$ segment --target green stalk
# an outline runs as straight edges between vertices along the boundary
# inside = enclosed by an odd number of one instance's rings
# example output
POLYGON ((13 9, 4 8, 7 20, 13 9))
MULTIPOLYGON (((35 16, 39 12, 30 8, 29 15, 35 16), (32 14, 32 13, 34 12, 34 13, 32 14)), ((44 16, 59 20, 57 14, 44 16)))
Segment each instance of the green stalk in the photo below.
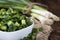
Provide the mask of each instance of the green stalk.
MULTIPOLYGON (((27 10, 27 8, 30 4, 31 3, 30 0, 0 0, 0 7, 7 7, 5 8, 10 7, 17 9, 22 10, 28 11, 27 10)), ((34 4, 33 9, 36 9, 45 10, 43 9, 42 8, 35 5, 34 4)))
POLYGON ((41 15, 35 13, 31 13, 31 16, 35 17, 39 19, 39 18, 41 15))

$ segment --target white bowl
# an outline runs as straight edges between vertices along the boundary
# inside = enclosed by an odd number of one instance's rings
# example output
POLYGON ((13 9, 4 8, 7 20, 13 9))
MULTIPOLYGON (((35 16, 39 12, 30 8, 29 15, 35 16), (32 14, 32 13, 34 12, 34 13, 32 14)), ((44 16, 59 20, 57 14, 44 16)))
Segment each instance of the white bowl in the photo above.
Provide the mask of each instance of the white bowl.
POLYGON ((32 25, 29 26, 20 30, 12 32, 6 32, 0 31, 0 40, 18 40, 23 39, 23 38, 28 36, 28 33, 29 35, 32 31, 34 24, 33 20, 30 21, 33 22, 32 25))

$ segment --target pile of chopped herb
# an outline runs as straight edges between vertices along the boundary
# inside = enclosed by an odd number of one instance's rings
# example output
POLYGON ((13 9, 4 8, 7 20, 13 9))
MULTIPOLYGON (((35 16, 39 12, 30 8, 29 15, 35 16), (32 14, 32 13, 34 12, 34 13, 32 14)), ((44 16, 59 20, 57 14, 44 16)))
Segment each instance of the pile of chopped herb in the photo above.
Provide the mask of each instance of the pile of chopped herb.
POLYGON ((0 8, 0 29, 1 31, 5 31, 10 32, 19 30, 26 27, 30 26, 32 23, 30 19, 31 18, 28 18, 24 15, 20 14, 22 13, 16 10, 11 8, 7 9, 2 8, 1 10, 0 8))

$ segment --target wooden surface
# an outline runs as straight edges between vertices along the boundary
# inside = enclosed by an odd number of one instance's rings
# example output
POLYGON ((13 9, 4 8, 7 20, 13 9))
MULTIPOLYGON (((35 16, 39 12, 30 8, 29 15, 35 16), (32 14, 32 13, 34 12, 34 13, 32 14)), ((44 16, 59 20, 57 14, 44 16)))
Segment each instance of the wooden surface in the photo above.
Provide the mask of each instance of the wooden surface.
MULTIPOLYGON (((31 1, 40 3, 44 4, 48 6, 48 10, 49 10, 55 14, 56 15, 60 17, 60 0, 31 0, 31 1)), ((53 31, 50 35, 49 40, 60 40, 60 22, 56 22, 52 25, 53 31)))

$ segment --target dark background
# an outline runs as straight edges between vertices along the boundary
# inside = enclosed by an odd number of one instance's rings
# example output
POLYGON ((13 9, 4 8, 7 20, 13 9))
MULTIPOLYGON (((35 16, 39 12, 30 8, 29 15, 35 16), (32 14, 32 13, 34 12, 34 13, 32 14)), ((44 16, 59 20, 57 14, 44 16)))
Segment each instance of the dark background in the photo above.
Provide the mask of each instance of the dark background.
MULTIPOLYGON (((32 2, 36 2, 44 4, 48 6, 48 10, 52 12, 56 15, 60 17, 60 0, 31 0, 32 2)), ((52 25, 53 31, 50 36, 49 39, 50 40, 60 40, 60 22, 56 22, 52 25)))

